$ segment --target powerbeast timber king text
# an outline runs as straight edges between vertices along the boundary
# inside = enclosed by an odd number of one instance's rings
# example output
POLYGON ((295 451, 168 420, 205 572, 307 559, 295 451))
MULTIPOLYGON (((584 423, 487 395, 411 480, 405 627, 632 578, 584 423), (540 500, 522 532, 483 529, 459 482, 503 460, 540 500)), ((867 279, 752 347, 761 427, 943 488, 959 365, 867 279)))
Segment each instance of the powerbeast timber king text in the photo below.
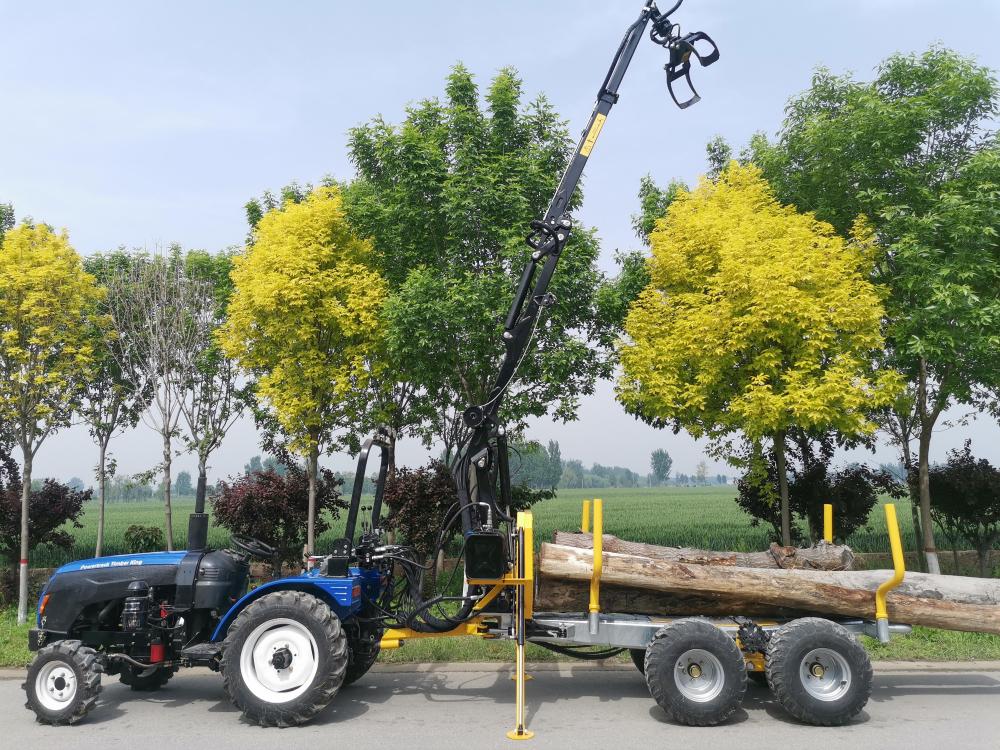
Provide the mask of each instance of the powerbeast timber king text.
POLYGON ((451 466, 459 497, 442 522, 439 549, 459 521, 462 529, 465 584, 462 595, 423 597, 423 563, 408 546, 385 544, 379 526, 388 455, 381 434, 367 441, 360 456, 344 535, 326 555, 314 557, 305 573, 269 582, 247 593, 249 561, 253 557, 271 558, 271 549, 258 540, 234 535, 230 550, 206 550, 207 516, 200 505, 190 519, 188 551, 99 558, 71 563, 57 570, 41 594, 29 645, 36 653, 26 678, 27 705, 44 724, 77 723, 95 706, 103 675, 116 675, 134 690, 161 689, 180 667, 207 666, 222 673, 227 694, 253 723, 285 727, 308 721, 372 666, 381 648, 393 648, 412 638, 459 635, 517 641, 517 716, 511 739, 531 737, 524 723, 524 645, 527 640, 578 658, 601 658, 628 648, 658 703, 678 722, 703 725, 719 723, 734 711, 744 695, 748 672, 761 673, 766 653, 768 679, 782 703, 799 718, 822 724, 842 723, 862 709, 870 689, 871 665, 847 628, 861 630, 864 622, 837 624, 816 617, 784 623, 754 623, 734 615, 731 620, 669 619, 599 613, 601 510, 595 500, 595 572, 590 613, 533 613, 532 521, 529 512, 512 516, 507 442, 497 414, 544 310, 555 301, 548 288, 573 226, 567 208, 643 33, 669 53, 665 68, 669 94, 682 110, 699 100, 690 78, 692 59, 707 67, 720 57, 715 43, 702 31, 685 34, 668 18, 682 2, 663 13, 650 1, 628 29, 600 87, 593 112, 544 216, 531 224, 529 255, 501 334, 506 352, 488 399, 463 413, 470 435, 451 466), (371 449, 378 447, 382 456, 370 517, 357 535, 362 487, 371 449), (674 90, 681 78, 687 83, 683 101, 674 90))

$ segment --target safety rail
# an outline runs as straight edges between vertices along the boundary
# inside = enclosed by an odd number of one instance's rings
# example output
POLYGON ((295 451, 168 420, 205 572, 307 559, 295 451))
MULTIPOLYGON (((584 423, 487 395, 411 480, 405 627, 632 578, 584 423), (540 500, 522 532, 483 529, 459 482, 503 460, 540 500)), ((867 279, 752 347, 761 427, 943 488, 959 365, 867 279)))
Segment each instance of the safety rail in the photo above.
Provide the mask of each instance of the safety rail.
POLYGON ((888 593, 900 585, 905 577, 905 562, 895 505, 888 502, 885 506, 885 514, 892 555, 894 573, 892 577, 880 585, 876 592, 876 609, 875 614, 877 635, 880 642, 887 643, 890 638, 889 620, 886 600, 888 593))

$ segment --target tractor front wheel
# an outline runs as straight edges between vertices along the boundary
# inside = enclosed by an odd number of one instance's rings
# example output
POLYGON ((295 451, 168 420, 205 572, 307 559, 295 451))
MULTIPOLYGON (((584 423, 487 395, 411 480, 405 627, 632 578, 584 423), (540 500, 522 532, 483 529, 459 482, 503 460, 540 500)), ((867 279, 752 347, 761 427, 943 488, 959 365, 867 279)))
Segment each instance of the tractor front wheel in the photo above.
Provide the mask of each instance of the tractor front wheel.
POLYGON ((25 707, 33 711, 39 723, 54 725, 76 724, 95 706, 101 687, 101 676, 102 668, 95 650, 82 645, 79 640, 63 640, 48 645, 40 649, 28 668, 27 677, 22 686, 28 696, 25 707))
POLYGON ((343 684, 348 661, 347 639, 338 617, 325 602, 312 595, 297 591, 280 591, 262 597, 249 605, 237 616, 224 641, 221 665, 225 688, 231 700, 248 719, 261 726, 296 726, 307 722, 328 705, 343 684))

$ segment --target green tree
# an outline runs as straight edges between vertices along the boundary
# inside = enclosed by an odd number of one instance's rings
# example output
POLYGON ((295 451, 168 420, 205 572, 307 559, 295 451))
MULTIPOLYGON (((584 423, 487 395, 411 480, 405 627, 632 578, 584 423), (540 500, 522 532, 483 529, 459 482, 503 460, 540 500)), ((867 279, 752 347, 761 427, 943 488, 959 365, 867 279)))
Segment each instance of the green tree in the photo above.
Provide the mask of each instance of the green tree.
MULTIPOLYGON (((95 549, 95 556, 102 556, 105 532, 105 512, 108 480, 115 474, 116 462, 109 454, 110 441, 117 434, 136 426, 143 411, 148 407, 151 396, 150 383, 144 378, 138 376, 139 363, 129 358, 116 357, 112 346, 119 336, 114 329, 114 316, 109 307, 118 299, 106 294, 101 299, 100 318, 95 319, 88 332, 92 335, 93 365, 85 386, 79 412, 98 448, 98 460, 96 471, 98 490, 98 516, 95 549)), ((102 286, 111 275, 119 272, 122 264, 130 261, 120 253, 90 255, 84 259, 84 267, 102 286)))
POLYGON ((177 476, 175 483, 175 490, 178 496, 192 496, 194 488, 192 484, 192 477, 189 471, 180 471, 177 476))
MULTIPOLYGON (((464 437, 463 408, 484 402, 494 379, 503 318, 529 251, 523 240, 529 221, 537 217, 551 195, 573 146, 565 126, 544 96, 525 104, 520 80, 513 70, 502 69, 485 92, 485 107, 471 73, 459 64, 448 77, 444 99, 427 99, 412 106, 399 126, 377 118, 351 131, 350 151, 358 176, 345 192, 349 218, 360 234, 373 238, 376 258, 390 289, 385 311, 388 364, 382 390, 389 394, 388 417, 392 435, 419 432, 425 440, 440 439, 448 456, 464 437)), ((502 416, 515 433, 527 417, 548 414, 563 420, 574 418, 580 396, 591 391, 596 378, 609 373, 608 358, 588 342, 600 339, 595 297, 601 277, 596 265, 600 248, 592 231, 577 226, 564 253, 551 289, 558 300, 536 330, 536 341, 518 371, 524 382, 545 386, 510 389, 502 416)))
POLYGON ((333 448, 338 442, 338 431, 350 430, 369 406, 362 395, 371 376, 371 356, 377 346, 379 313, 385 297, 385 281, 372 266, 371 243, 358 239, 346 221, 340 190, 332 186, 315 189, 301 203, 290 202, 268 211, 257 224, 254 243, 235 259, 231 276, 235 289, 228 305, 228 316, 217 337, 223 352, 253 377, 256 396, 287 437, 289 448, 305 459, 309 485, 307 550, 314 551, 319 453, 333 448))
POLYGON ((666 484, 669 479, 673 461, 666 449, 658 448, 651 453, 651 469, 654 477, 657 484, 666 484))
POLYGON ((558 488, 562 476, 563 466, 561 455, 561 450, 558 441, 550 440, 548 443, 548 456, 549 460, 546 486, 552 488, 558 488))
POLYGON ((0 251, 0 422, 11 425, 22 456, 19 592, 17 622, 26 622, 28 587, 29 515, 33 458, 46 438, 69 424, 73 409, 78 405, 93 364, 92 340, 88 333, 101 294, 93 277, 84 271, 81 258, 70 245, 66 234, 55 234, 48 226, 24 223, 6 233, 0 251))
POLYGON ((871 358, 883 345, 880 327, 882 308, 877 291, 867 279, 871 263, 868 239, 860 227, 855 242, 845 242, 829 225, 778 203, 757 168, 731 164, 714 183, 705 179, 694 192, 679 194, 652 235, 651 283, 635 303, 625 324, 628 337, 621 350, 622 373, 617 392, 626 409, 656 426, 670 425, 713 440, 717 451, 730 452, 728 437, 740 433, 759 457, 763 440, 772 442, 777 464, 783 543, 791 542, 785 450, 786 434, 791 428, 839 430, 847 435, 869 433, 875 428, 866 414, 895 396, 898 377, 892 372, 871 370, 871 358))
POLYGON ((0 246, 2 244, 5 233, 14 227, 15 223, 15 215, 13 205, 9 203, 0 203, 0 246))
POLYGON ((880 65, 873 80, 867 82, 817 69, 810 89, 788 102, 786 119, 775 143, 757 135, 748 149, 782 199, 812 212, 844 233, 860 214, 872 222, 881 251, 872 272, 876 281, 888 288, 886 365, 905 374, 908 390, 886 412, 881 424, 900 446, 904 465, 915 470, 924 548, 930 572, 940 571, 934 543, 929 478, 929 455, 933 431, 942 412, 953 404, 982 405, 976 394, 996 387, 1000 378, 1000 263, 998 191, 1000 184, 1000 148, 993 125, 1000 100, 1000 91, 992 71, 945 48, 933 47, 921 55, 892 55, 880 65))

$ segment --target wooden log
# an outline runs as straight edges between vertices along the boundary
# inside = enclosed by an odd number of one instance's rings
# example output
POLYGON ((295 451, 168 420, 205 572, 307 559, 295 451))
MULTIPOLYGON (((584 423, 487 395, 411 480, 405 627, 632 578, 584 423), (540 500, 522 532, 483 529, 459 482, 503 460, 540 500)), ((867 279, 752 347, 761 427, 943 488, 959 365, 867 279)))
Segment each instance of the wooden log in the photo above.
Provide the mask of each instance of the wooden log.
MULTIPOLYGON (((773 543, 768 551, 750 553, 706 550, 677 547, 669 547, 626 541, 611 535, 603 534, 603 549, 608 552, 637 555, 649 558, 681 563, 758 568, 804 569, 823 570, 852 570, 854 562, 854 554, 849 547, 822 542, 810 548, 785 547, 773 543)), ((587 549, 593 549, 593 534, 556 531, 553 540, 554 544, 587 549)))
MULTIPOLYGON (((872 619, 874 615, 876 588, 891 575, 888 571, 820 571, 746 568, 678 563, 644 557, 605 552, 603 556, 602 588, 612 586, 697 597, 708 600, 736 615, 749 600, 760 606, 820 614, 872 619)), ((1000 580, 908 573, 902 585, 889 594, 887 602, 890 619, 895 622, 973 632, 1000 633, 1000 580)), ((546 589, 554 579, 587 582, 591 578, 592 552, 543 542, 538 559, 540 601, 547 601, 546 589)))
MULTIPOLYGON (((764 604, 749 596, 720 598, 706 595, 661 592, 644 589, 601 584, 600 601, 602 611, 624 614, 639 614, 669 616, 729 616, 735 614, 766 618, 803 616, 806 612, 764 604)), ((548 576, 539 576, 534 602, 534 612, 587 612, 589 604, 589 582, 552 578, 548 576)))

